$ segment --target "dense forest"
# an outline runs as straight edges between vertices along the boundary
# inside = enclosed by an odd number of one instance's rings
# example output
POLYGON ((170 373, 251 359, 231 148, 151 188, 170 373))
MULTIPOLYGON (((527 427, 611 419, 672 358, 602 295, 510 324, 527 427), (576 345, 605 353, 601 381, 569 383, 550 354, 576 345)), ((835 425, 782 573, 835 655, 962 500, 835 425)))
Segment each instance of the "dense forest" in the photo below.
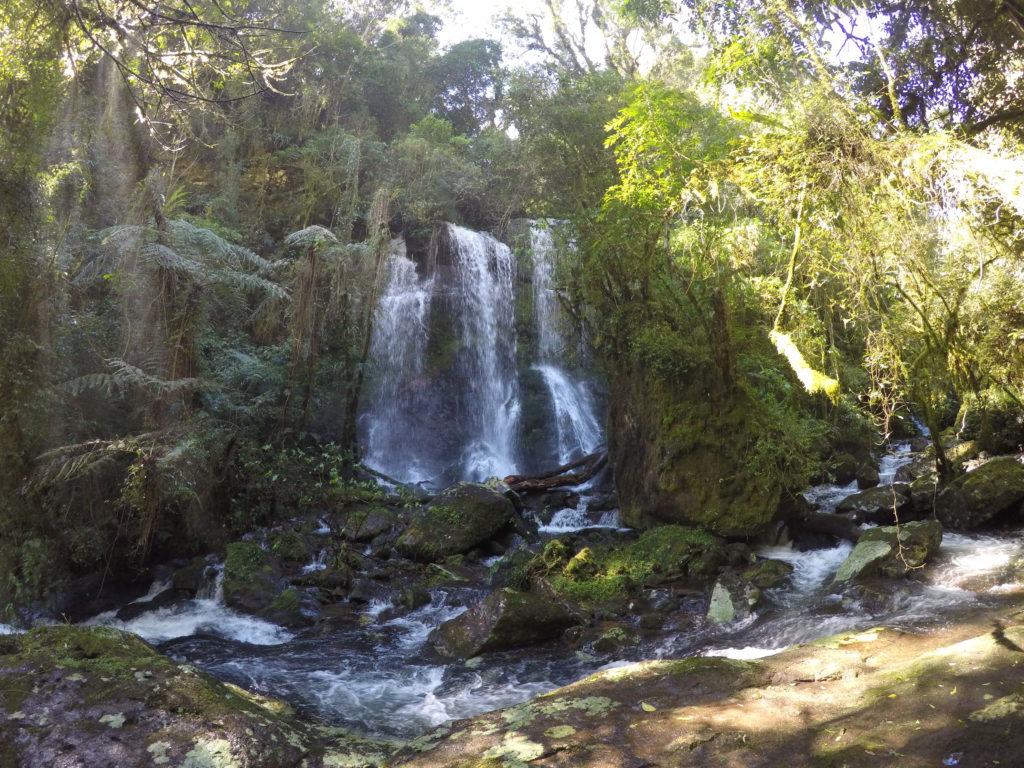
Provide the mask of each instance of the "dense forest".
MULTIPOLYGON (((860 478, 894 442, 927 435, 929 515, 965 487, 965 461, 1024 452, 1024 8, 1014 1, 552 0, 497 14, 487 37, 461 39, 451 6, 343 0, 0 0, 0 620, 21 626, 62 615, 69 585, 149 583, 154 565, 240 551, 242 539, 300 516, 350 508, 413 510, 442 488, 405 485, 368 464, 360 417, 375 379, 373 336, 396 242, 421 263, 436 258, 450 223, 513 243, 524 219, 551 227, 559 257, 552 277, 576 368, 586 368, 599 390, 611 483, 622 524, 645 534, 628 544, 563 551, 552 545, 512 563, 506 586, 517 589, 542 576, 589 610, 623 585, 603 558, 663 559, 671 549, 660 530, 687 530, 687 547, 752 545, 768 531, 814 525, 800 493, 813 484, 860 478)), ((1024 479, 1018 470, 1000 493, 1000 510, 1021 507, 1024 479)), ((940 520, 965 520, 964 496, 940 520)), ((285 558, 288 542, 278 538, 268 551, 285 558)))

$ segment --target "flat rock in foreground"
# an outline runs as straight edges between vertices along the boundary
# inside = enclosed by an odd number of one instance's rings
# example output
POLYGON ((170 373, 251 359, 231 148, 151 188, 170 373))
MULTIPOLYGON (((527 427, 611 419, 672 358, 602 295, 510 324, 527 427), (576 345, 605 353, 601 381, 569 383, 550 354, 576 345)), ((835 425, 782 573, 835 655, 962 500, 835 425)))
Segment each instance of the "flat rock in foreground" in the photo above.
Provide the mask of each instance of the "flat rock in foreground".
POLYGON ((760 661, 736 661, 718 658, 649 661, 605 671, 521 705, 446 725, 408 745, 387 764, 404 768, 522 768, 527 765, 584 768, 680 768, 711 765, 738 768, 899 766, 905 768, 955 765, 972 767, 1021 765, 1024 758, 1024 628, 1018 606, 954 628, 915 635, 884 628, 838 636, 792 649, 760 661))

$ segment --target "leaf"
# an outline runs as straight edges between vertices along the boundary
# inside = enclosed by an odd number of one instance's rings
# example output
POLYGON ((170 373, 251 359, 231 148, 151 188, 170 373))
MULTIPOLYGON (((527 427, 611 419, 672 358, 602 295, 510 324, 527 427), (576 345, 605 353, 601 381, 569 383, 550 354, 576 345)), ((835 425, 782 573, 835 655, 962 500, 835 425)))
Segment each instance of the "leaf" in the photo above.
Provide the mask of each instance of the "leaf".
POLYGON ((643 711, 647 712, 651 712, 658 711, 656 707, 649 703, 644 701, 645 702, 640 702, 640 706, 643 711))

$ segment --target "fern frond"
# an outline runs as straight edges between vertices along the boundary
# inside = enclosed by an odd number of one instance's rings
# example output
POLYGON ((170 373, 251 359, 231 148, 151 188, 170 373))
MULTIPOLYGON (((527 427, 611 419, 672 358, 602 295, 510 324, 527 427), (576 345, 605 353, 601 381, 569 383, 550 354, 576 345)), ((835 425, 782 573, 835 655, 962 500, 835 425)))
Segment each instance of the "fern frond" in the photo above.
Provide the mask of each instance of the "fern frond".
POLYGON ((324 227, 317 225, 313 225, 289 234, 285 239, 285 244, 290 247, 301 248, 330 246, 337 245, 339 242, 337 237, 329 230, 324 227))

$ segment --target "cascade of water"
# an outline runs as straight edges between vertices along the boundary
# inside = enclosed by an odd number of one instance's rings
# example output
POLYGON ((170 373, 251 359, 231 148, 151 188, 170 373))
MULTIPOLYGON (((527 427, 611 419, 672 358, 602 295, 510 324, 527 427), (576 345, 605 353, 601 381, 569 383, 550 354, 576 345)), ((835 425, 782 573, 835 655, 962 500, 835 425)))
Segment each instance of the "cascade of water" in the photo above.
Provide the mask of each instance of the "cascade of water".
POLYGON ((448 224, 458 282, 453 298, 453 304, 461 332, 460 372, 465 383, 467 399, 462 417, 466 425, 468 438, 461 457, 466 477, 478 480, 515 473, 517 432, 520 408, 515 367, 514 258, 512 250, 492 236, 448 224))
POLYGON ((556 250, 550 227, 544 222, 529 225, 530 271, 524 278, 512 249, 491 235, 447 224, 434 241, 430 254, 409 254, 398 240, 390 257, 390 276, 377 311, 371 349, 373 365, 360 422, 365 462, 392 478, 439 487, 456 480, 478 480, 517 473, 526 466, 547 466, 557 458, 562 464, 596 449, 604 439, 588 382, 572 372, 565 359, 566 339, 561 309, 552 279, 556 250), (517 352, 516 289, 531 285, 536 347, 526 344, 517 352), (551 433, 547 445, 523 455, 524 434, 537 434, 537 429, 551 433), (522 415, 523 388, 531 407, 529 424, 522 415), (526 367, 534 367, 534 375, 525 377, 526 367))
POLYGON ((423 401, 425 386, 423 375, 428 337, 428 329, 434 280, 432 276, 422 280, 418 276, 416 263, 407 257, 404 240, 393 241, 389 261, 390 277, 377 308, 370 354, 379 369, 378 381, 371 393, 366 411, 364 443, 367 462, 387 474, 416 482, 428 478, 433 471, 432 467, 424 466, 419 452, 409 450, 409 439, 421 426, 422 415, 426 412, 423 401))
POLYGON ((603 442, 603 435, 587 383, 570 375, 563 366, 565 355, 565 337, 562 330, 563 320, 560 303, 553 283, 554 261, 557 252, 551 227, 545 222, 535 222, 530 224, 530 238, 533 272, 534 313, 537 328, 539 364, 533 366, 541 375, 550 395, 557 433, 559 462, 564 463, 592 452, 603 442))

